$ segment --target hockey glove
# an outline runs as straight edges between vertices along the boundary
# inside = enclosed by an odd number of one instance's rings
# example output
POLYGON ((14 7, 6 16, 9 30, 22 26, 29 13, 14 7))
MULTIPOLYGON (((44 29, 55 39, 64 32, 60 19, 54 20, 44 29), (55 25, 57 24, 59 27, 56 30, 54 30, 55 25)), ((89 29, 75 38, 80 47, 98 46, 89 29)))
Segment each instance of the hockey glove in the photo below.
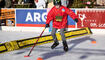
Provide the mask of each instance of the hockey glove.
POLYGON ((77 24, 78 20, 78 19, 74 19, 74 20, 77 24))
POLYGON ((45 28, 48 28, 49 26, 49 24, 46 24, 45 28))

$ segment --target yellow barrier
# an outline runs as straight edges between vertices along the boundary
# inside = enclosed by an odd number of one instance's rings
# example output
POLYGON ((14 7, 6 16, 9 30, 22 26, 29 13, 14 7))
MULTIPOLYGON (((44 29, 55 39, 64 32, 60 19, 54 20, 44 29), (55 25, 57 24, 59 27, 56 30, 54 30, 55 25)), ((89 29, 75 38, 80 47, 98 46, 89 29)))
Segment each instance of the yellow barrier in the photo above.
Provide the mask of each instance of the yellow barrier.
MULTIPOLYGON (((38 38, 39 37, 34 37, 25 39, 17 40, 16 40, 4 43, 0 44, 0 53, 2 53, 11 51, 20 49, 29 47, 33 46, 33 45, 36 41, 38 38)), ((76 29, 78 30, 66 31, 65 33, 66 39, 70 39, 73 38, 83 36, 92 34, 91 30, 87 27, 86 28, 76 29)), ((39 45, 53 42, 53 39, 51 35, 46 35, 41 37, 40 36, 38 43, 37 41, 37 45, 39 45)), ((56 33, 58 41, 59 40, 61 40, 61 37, 59 31, 58 33, 56 33)))

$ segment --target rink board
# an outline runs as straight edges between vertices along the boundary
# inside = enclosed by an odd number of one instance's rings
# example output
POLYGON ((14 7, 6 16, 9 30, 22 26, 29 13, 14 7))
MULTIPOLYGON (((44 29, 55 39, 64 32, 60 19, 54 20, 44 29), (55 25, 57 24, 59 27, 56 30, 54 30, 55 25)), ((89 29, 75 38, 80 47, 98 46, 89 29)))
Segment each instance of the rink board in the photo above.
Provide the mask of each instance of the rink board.
MULTIPOLYGON (((4 43, 0 44, 0 53, 8 52, 11 51, 25 48, 33 46, 35 42, 36 42, 38 38, 40 39, 38 40, 37 45, 39 45, 53 42, 53 39, 51 35, 45 35, 41 37, 39 37, 41 38, 37 37, 28 38, 19 40, 16 40, 4 43)), ((66 39, 69 39, 82 36, 89 35, 93 33, 91 32, 90 28, 86 27, 87 28, 76 29, 78 30, 65 31, 65 35, 66 39)), ((59 40, 61 40, 61 37, 59 31, 58 33, 56 33, 58 41, 59 40)))

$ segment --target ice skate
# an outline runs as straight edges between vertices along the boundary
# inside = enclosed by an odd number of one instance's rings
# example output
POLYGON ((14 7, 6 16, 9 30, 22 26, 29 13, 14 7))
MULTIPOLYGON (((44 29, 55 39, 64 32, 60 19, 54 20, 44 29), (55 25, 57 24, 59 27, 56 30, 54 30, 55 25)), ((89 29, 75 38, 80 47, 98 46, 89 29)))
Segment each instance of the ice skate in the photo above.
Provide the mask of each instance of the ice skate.
POLYGON ((66 53, 68 50, 68 46, 66 41, 64 42, 63 43, 64 48, 63 48, 66 53))
POLYGON ((59 42, 54 42, 52 46, 51 45, 51 49, 53 49, 59 45, 59 42))

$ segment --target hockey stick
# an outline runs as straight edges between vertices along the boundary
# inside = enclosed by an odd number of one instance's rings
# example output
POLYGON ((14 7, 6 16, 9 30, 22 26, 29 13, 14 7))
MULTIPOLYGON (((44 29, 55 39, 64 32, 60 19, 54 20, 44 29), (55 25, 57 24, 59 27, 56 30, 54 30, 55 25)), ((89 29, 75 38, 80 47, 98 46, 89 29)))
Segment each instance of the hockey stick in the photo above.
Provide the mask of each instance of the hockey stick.
POLYGON ((42 35, 46 28, 44 28, 44 29, 38 38, 36 42, 35 44, 34 42, 34 44, 29 52, 29 54, 23 57, 30 57, 30 55, 32 51, 36 45, 39 39, 42 35))

